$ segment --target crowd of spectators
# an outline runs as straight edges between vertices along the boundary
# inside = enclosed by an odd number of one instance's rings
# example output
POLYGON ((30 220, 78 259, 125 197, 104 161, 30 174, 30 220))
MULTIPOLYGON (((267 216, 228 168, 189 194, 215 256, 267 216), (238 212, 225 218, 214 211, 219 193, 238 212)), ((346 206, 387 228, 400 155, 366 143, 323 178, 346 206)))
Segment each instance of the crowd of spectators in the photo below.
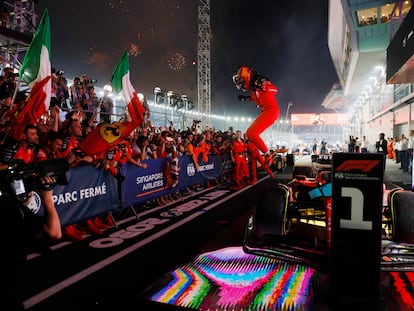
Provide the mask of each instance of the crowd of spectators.
MULTIPOLYGON (((226 131, 217 131, 212 128, 201 128, 198 121, 194 121, 191 127, 184 130, 175 129, 173 125, 160 127, 152 125, 149 117, 132 132, 114 148, 104 154, 91 156, 84 154, 79 146, 82 140, 101 123, 109 123, 113 121, 113 103, 107 91, 101 99, 95 92, 94 81, 86 75, 74 78, 72 84, 68 85, 63 71, 52 70, 52 90, 50 108, 41 117, 36 124, 27 124, 22 141, 15 141, 8 135, 10 130, 7 112, 11 110, 12 105, 19 105, 26 97, 17 92, 21 96, 15 96, 16 79, 6 68, 4 76, 0 77, 0 164, 6 164, 13 159, 22 159, 26 164, 36 161, 65 157, 72 167, 87 165, 91 165, 109 172, 119 179, 123 178, 120 168, 127 162, 143 169, 147 167, 147 160, 168 157, 177 161, 168 161, 169 169, 167 184, 171 186, 177 184, 170 177, 177 173, 179 156, 190 155, 197 170, 201 162, 207 162, 210 154, 218 155, 224 160, 232 160, 235 164, 235 172, 231 180, 214 180, 213 182, 233 182, 239 188, 257 180, 255 169, 252 177, 243 165, 243 176, 240 180, 239 159, 243 158, 248 164, 248 150, 240 131, 234 132, 232 126, 226 131), (236 151, 234 144, 235 140, 242 141, 242 146, 236 151)), ((65 236, 73 240, 81 240, 87 233, 100 234, 106 229, 114 225, 111 215, 87 220, 85 224, 76 224, 67 226, 62 230, 65 236)), ((167 204, 173 197, 165 196, 146 203, 148 207, 167 204)), ((269 171, 262 159, 257 159, 257 154, 253 164, 256 168, 256 159, 269 171)), ((209 182, 202 187, 210 187, 212 182, 209 182)))

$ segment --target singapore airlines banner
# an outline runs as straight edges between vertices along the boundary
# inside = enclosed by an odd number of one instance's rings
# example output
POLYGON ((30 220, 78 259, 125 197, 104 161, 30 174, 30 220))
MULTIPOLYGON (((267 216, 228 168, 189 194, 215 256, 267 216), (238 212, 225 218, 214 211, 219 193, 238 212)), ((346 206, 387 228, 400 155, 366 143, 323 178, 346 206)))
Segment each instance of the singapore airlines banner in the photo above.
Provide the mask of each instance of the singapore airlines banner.
POLYGON ((164 195, 176 192, 184 187, 190 187, 198 184, 202 184, 208 181, 219 177, 222 172, 221 168, 222 164, 220 158, 214 155, 210 155, 207 162, 199 162, 199 170, 196 170, 195 165, 190 156, 186 155, 179 157, 180 167, 178 179, 178 184, 174 187, 167 187, 166 165, 170 158, 165 158, 147 161, 143 161, 149 166, 145 169, 139 168, 133 165, 127 164, 123 167, 123 174, 125 177, 121 187, 121 207, 127 207, 146 202, 164 195))

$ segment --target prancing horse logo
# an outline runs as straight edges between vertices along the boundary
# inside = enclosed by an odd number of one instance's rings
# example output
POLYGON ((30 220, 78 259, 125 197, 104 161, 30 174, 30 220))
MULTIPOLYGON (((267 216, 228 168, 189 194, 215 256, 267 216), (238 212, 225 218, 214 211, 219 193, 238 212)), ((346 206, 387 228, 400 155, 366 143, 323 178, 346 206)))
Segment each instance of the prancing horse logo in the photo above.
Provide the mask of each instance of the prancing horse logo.
POLYGON ((121 123, 115 122, 114 123, 108 124, 103 124, 100 128, 100 133, 103 138, 109 143, 111 143, 117 140, 120 136, 123 131, 126 127, 126 126, 121 123))

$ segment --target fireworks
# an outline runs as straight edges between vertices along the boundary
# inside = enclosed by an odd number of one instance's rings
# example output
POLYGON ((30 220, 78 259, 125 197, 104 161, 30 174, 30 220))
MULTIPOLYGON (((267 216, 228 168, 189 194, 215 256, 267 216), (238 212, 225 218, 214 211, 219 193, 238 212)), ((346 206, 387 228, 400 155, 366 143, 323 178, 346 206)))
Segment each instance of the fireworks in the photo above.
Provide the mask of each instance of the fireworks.
POLYGON ((115 10, 117 10, 121 12, 126 14, 130 13, 130 11, 128 7, 127 8, 127 3, 123 3, 125 2, 121 0, 116 0, 118 1, 110 1, 106 4, 108 5, 110 9, 115 10))
POLYGON ((172 70, 178 71, 183 69, 184 68, 186 64, 186 60, 184 55, 180 52, 170 52, 166 55, 168 67, 172 70))
POLYGON ((130 56, 134 56, 135 57, 139 55, 140 53, 141 55, 141 53, 140 49, 138 45, 133 43, 130 43, 128 47, 128 51, 130 56))

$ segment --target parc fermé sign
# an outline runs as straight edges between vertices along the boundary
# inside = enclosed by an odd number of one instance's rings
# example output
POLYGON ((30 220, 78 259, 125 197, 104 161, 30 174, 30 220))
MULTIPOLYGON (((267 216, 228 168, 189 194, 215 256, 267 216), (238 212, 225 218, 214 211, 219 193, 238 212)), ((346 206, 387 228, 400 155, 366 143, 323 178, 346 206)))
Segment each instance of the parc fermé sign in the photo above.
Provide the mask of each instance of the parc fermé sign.
POLYGON ((381 234, 382 220, 384 160, 384 154, 334 153, 332 159, 333 168, 332 181, 332 210, 331 247, 329 255, 329 266, 331 289, 336 297, 356 297, 364 299, 378 298, 379 292, 381 249, 381 234))

